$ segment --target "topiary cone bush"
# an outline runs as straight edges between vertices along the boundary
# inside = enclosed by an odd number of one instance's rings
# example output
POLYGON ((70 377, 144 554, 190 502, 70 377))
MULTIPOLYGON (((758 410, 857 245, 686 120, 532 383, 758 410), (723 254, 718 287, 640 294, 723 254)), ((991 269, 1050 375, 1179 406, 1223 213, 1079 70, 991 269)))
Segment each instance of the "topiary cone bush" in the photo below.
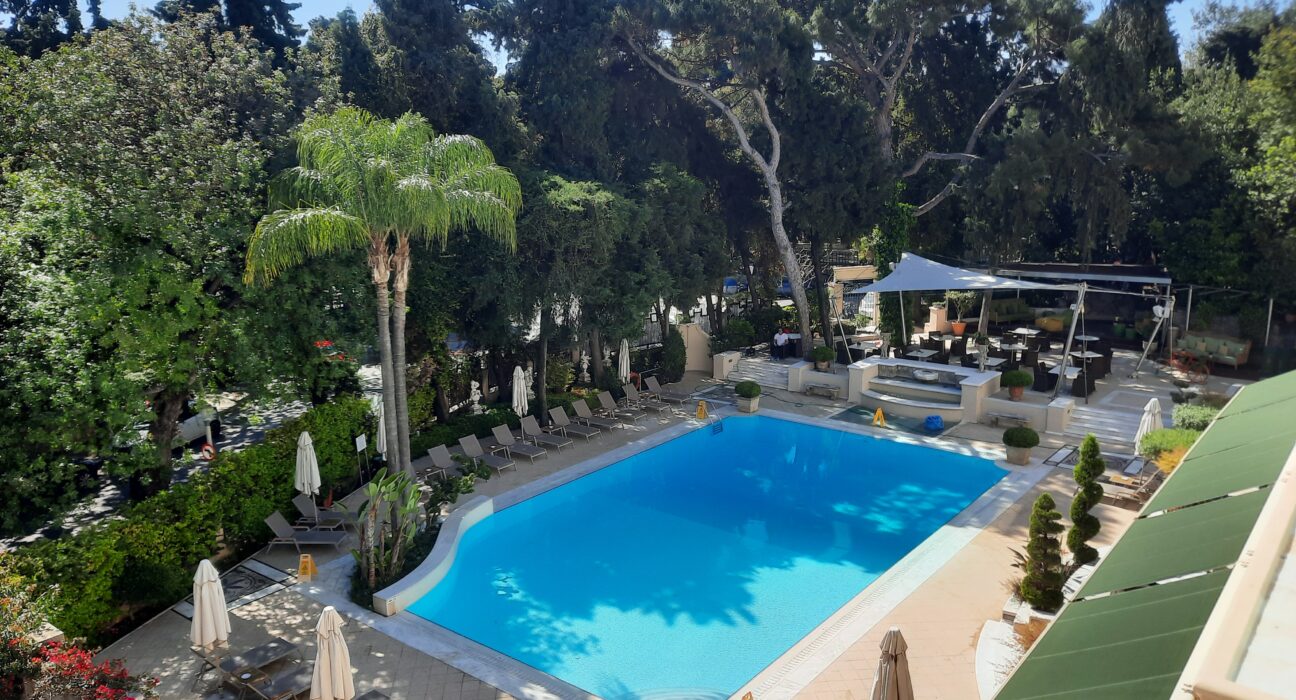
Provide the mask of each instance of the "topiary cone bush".
POLYGON ((1093 434, 1089 434, 1082 443, 1079 459, 1074 469, 1073 475, 1078 488, 1071 506, 1070 515, 1073 524, 1067 536, 1067 546, 1072 551, 1074 565, 1078 567, 1095 561, 1098 555, 1097 551, 1086 543, 1100 532, 1101 522, 1089 512, 1101 499, 1103 492, 1097 481, 1105 469, 1098 442, 1093 434))
POLYGON ((1020 583, 1018 592, 1021 598, 1033 607, 1046 611, 1053 611, 1061 606, 1063 582, 1061 548, 1058 537, 1064 528, 1060 521, 1061 517, 1050 494, 1043 492, 1035 502, 1030 516, 1029 535, 1027 546, 1026 574, 1020 583))

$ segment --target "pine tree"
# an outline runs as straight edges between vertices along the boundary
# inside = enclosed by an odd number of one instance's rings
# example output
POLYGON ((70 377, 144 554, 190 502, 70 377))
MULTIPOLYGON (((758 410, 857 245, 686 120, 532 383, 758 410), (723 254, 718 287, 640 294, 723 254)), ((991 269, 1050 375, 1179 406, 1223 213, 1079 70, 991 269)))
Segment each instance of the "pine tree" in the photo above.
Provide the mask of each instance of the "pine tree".
POLYGON ((1031 514, 1027 547, 1026 573, 1018 587, 1020 597, 1033 607, 1047 611, 1056 610, 1062 604, 1062 563, 1059 536, 1064 528, 1060 521, 1061 517, 1050 494, 1044 493, 1036 500, 1031 514))
POLYGON ((1076 566, 1087 564, 1097 560, 1097 551, 1087 543, 1100 531, 1101 525, 1097 517, 1091 514, 1090 510, 1098 503, 1102 496, 1102 488, 1097 482, 1105 467, 1097 440, 1093 434, 1088 434, 1080 449, 1080 456, 1074 470, 1074 479, 1078 487, 1071 506, 1070 515, 1073 524, 1067 535, 1067 545, 1073 555, 1073 561, 1076 566))

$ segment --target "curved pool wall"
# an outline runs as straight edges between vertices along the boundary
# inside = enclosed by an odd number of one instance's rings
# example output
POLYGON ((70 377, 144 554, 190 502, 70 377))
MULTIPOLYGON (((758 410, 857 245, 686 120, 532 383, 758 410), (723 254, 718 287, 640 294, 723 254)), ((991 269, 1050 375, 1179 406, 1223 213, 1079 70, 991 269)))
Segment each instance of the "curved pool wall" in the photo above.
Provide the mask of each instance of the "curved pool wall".
POLYGON ((405 589, 379 594, 427 620, 578 687, 607 698, 636 698, 668 692, 687 697, 724 697, 737 690, 836 613, 1008 473, 987 460, 820 426, 763 417, 727 419, 722 434, 703 429, 666 442, 493 514, 487 498, 466 503, 433 554, 405 589))

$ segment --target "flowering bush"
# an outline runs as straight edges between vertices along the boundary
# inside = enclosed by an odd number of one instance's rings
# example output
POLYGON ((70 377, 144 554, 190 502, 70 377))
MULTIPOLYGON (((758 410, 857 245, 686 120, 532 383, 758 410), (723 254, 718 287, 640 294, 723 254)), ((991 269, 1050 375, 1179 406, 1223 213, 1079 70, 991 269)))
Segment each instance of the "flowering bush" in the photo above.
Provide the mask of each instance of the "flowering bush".
POLYGON ((123 700, 127 698, 156 698, 156 679, 131 676, 119 659, 97 664, 89 652, 76 646, 59 643, 50 643, 41 648, 38 656, 33 659, 38 674, 35 680, 36 697, 45 698, 70 698, 78 700, 123 700))
POLYGON ((38 650, 34 638, 42 627, 51 608, 54 591, 49 588, 39 594, 35 586, 12 571, 12 556, 0 552, 0 698, 16 698, 21 696, 24 679, 30 677, 35 671, 34 656, 38 650))

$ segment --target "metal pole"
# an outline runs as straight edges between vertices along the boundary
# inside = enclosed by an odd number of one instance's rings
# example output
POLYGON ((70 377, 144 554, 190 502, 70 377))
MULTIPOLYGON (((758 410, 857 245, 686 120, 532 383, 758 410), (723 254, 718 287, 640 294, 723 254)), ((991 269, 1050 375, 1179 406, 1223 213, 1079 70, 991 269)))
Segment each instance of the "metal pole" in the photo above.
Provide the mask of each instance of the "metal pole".
POLYGON ((1063 385, 1068 380, 1066 371, 1069 360, 1069 356, 1079 319, 1083 309, 1084 299, 1088 283, 1081 281, 1079 287, 1075 311, 1063 351, 1061 363, 1059 367, 1059 379, 1055 387, 1053 397, 1057 397, 1063 385))
POLYGON ((1268 306, 1268 310, 1265 333, 1264 347, 1268 348, 1270 344, 1270 334, 1271 330, 1274 304, 1274 298, 1270 297, 1268 306))
POLYGON ((1191 318, 1194 286, 1189 285, 1188 290, 1188 299, 1186 309, 1186 315, 1183 329, 1185 334, 1189 331, 1191 318))
POLYGON ((900 345, 900 351, 902 356, 907 352, 907 348, 909 336, 909 330, 905 323, 903 290, 898 292, 899 302, 901 327, 902 335, 900 345))

